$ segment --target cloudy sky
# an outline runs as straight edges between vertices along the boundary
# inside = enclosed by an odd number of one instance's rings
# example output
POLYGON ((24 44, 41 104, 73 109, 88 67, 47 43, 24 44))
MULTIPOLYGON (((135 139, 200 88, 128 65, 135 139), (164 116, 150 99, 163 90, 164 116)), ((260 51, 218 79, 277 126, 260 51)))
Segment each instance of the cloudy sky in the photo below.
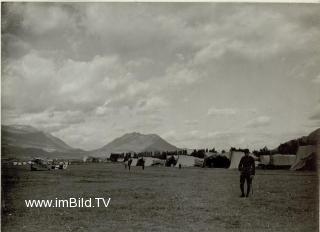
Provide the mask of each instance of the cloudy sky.
POLYGON ((175 145, 180 147, 197 148, 206 146, 220 149, 235 146, 258 148, 266 145, 271 148, 286 140, 307 134, 320 126, 320 5, 310 4, 286 4, 176 3, 74 3, 70 4, 34 3, 2 3, 2 124, 28 124, 51 133, 77 148, 90 149, 101 147, 115 138, 129 132, 156 133, 175 145))

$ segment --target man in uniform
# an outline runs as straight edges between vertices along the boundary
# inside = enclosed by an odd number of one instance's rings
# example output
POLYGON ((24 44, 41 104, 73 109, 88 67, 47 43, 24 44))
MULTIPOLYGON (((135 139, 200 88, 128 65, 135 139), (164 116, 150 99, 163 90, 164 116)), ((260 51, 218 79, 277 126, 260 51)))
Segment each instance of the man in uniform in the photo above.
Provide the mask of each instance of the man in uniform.
POLYGON ((132 158, 130 157, 129 156, 128 165, 129 170, 130 172, 132 162, 132 158))
POLYGON ((248 197, 250 192, 252 180, 255 174, 255 162, 253 157, 249 156, 249 152, 247 149, 245 152, 245 156, 242 157, 239 164, 238 169, 241 173, 240 178, 240 185, 241 193, 242 193, 241 197, 248 197), (247 191, 245 196, 244 192, 244 186, 245 180, 247 183, 247 191))

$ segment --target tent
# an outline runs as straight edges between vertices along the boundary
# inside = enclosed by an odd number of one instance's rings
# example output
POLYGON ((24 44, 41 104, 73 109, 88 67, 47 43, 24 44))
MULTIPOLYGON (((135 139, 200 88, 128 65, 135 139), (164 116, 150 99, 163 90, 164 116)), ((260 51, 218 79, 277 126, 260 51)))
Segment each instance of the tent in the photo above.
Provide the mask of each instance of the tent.
POLYGON ((154 159, 152 163, 152 166, 165 166, 165 164, 166 160, 156 159, 154 159))
POLYGON ((232 151, 230 155, 230 164, 229 169, 238 169, 238 166, 242 157, 246 154, 245 153, 240 151, 232 151))
POLYGON ((203 167, 204 159, 196 158, 195 161, 195 166, 198 167, 203 167))
MULTIPOLYGON (((151 166, 155 164, 155 163, 158 164, 156 163, 161 163, 160 159, 151 157, 143 157, 144 162, 144 166, 151 166)), ((137 161, 134 166, 136 166, 138 163, 138 161, 137 161)), ((140 158, 136 160, 142 159, 140 158)))
POLYGON ((176 156, 171 155, 173 156, 167 157, 165 164, 166 167, 174 167, 177 163, 178 155, 176 159, 175 157, 176 156))
POLYGON ((296 159, 296 155, 290 154, 275 154, 270 156, 270 164, 274 166, 283 167, 289 167, 294 163, 296 159))
POLYGON ((260 164, 265 165, 265 166, 270 165, 270 155, 261 155, 260 158, 260 164))
MULTIPOLYGON (((245 156, 245 153, 241 151, 234 151, 230 152, 230 164, 229 169, 238 169, 239 164, 242 157, 245 156)), ((255 160, 255 166, 257 167, 259 163, 258 161, 258 157, 257 157, 252 154, 249 155, 255 160)))
POLYGON ((146 166, 152 166, 154 161, 156 160, 160 160, 159 159, 150 157, 144 157, 145 165, 146 166))
POLYGON ((230 162, 229 158, 225 156, 220 154, 215 154, 217 155, 213 155, 204 159, 203 165, 204 167, 219 168, 228 168, 230 166, 230 162))
MULTIPOLYGON (((161 165, 159 166, 165 165, 165 160, 157 159, 159 158, 149 157, 144 157, 143 156, 144 164, 145 167, 148 166, 161 165)), ((137 160, 139 160, 143 157, 140 157, 138 158, 132 158, 132 161, 131 166, 142 166, 142 164, 137 160)))
POLYGON ((137 164, 138 159, 136 158, 132 158, 132 161, 131 166, 136 166, 137 164))
MULTIPOLYGON (((296 158, 290 169, 290 170, 294 170, 309 169, 311 169, 306 166, 316 166, 316 155, 317 151, 316 149, 316 145, 309 145, 305 146, 299 146, 297 153, 296 158)), ((315 168, 310 168, 313 169, 315 168)))
POLYGON ((196 162, 196 160, 200 160, 201 159, 192 156, 184 155, 179 155, 175 167, 179 167, 180 164, 182 168, 183 167, 191 167, 195 166, 196 162))

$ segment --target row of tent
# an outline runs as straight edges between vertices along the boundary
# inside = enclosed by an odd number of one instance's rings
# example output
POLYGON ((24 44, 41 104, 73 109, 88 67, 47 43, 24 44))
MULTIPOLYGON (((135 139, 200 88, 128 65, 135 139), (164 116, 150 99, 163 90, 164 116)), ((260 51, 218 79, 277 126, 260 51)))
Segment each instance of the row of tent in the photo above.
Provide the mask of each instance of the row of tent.
MULTIPOLYGON (((176 156, 171 156, 174 158, 175 162, 172 163, 168 162, 169 158, 168 160, 164 160, 156 158, 150 157, 143 157, 144 162, 144 166, 163 166, 182 167, 187 167, 202 166, 203 164, 204 159, 197 158, 192 156, 184 155, 178 155, 176 156)), ((131 166, 141 166, 141 162, 138 161, 142 159, 140 158, 132 158, 132 161, 131 166)), ((117 160, 120 161, 122 160, 117 160)))
POLYGON ((15 161, 11 163, 13 164, 11 165, 15 166, 28 165, 29 164, 30 166, 31 162, 32 161, 24 162, 19 162, 15 161))
MULTIPOLYGON (((317 147, 313 145, 309 145, 307 146, 300 146, 298 150, 297 154, 279 154, 267 155, 256 157, 252 154, 250 154, 255 160, 256 167, 257 166, 273 168, 285 168, 293 170, 315 170, 317 166, 317 160, 316 158, 319 151, 317 151, 317 147)), ((233 169, 237 169, 241 159, 245 154, 240 151, 234 151, 221 154, 214 154, 207 153, 205 158, 203 159, 187 155, 179 155, 170 157, 169 160, 173 157, 175 161, 170 163, 168 160, 162 160, 157 158, 149 157, 144 157, 144 166, 162 166, 185 167, 191 167, 195 166, 202 167, 207 166, 206 161, 211 158, 213 158, 213 162, 217 161, 219 157, 224 157, 228 161, 225 168, 233 169)), ((142 166, 138 160, 142 158, 133 158, 131 166, 142 166)), ((216 165, 211 167, 217 167, 216 165)))
POLYGON ((12 165, 15 166, 30 165, 31 171, 44 170, 49 170, 66 169, 67 167, 70 163, 69 161, 56 161, 48 159, 40 158, 33 158, 33 159, 27 162, 20 162, 16 161, 12 162, 12 165))
MULTIPOLYGON (((319 148, 315 145, 307 145, 305 146, 299 146, 298 150, 296 154, 283 154, 263 155, 258 158, 253 156, 256 161, 256 165, 259 165, 263 167, 278 168, 276 167, 290 168, 290 170, 316 170, 320 166, 318 156, 319 152, 320 154, 319 148)), ((245 154, 241 152, 232 152, 230 158, 231 163, 229 168, 232 169, 237 168, 241 158, 245 154)))

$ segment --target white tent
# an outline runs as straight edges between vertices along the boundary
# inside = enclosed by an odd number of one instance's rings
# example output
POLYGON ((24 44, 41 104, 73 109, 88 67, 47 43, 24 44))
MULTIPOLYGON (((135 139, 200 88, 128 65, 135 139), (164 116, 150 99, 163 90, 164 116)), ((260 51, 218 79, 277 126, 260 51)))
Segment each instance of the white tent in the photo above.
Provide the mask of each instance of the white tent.
POLYGON ((160 163, 161 162, 160 159, 151 157, 145 157, 143 158, 145 162, 145 166, 151 166, 155 163, 160 163))
POLYGON ((308 160, 311 159, 312 159, 312 154, 316 154, 316 146, 314 145, 308 145, 306 146, 299 146, 297 153, 296 158, 290 169, 291 170, 298 170, 303 168, 308 160))
POLYGON ((164 166, 166 161, 167 160, 155 159, 154 158, 152 165, 154 166, 159 165, 160 166, 164 166))
POLYGON ((232 151, 230 157, 230 164, 229 169, 237 169, 239 165, 241 159, 245 154, 244 152, 238 151, 232 151))
POLYGON ((290 154, 273 154, 275 155, 271 155, 270 160, 270 164, 274 166, 290 166, 294 163, 296 159, 296 155, 290 154))
POLYGON ((183 155, 179 155, 177 161, 176 167, 179 167, 180 164, 182 167, 191 167, 195 166, 196 162, 196 159, 199 160, 198 158, 191 156, 183 155))
POLYGON ((200 167, 202 167, 204 162, 204 159, 196 158, 195 161, 195 166, 200 167))
POLYGON ((132 161, 131 166, 136 166, 137 164, 138 159, 136 158, 132 158, 132 161))
MULTIPOLYGON (((242 157, 245 156, 245 153, 240 151, 233 151, 229 153, 230 155, 230 164, 229 169, 238 169, 239 164, 242 157)), ((259 163, 258 159, 259 158, 255 156, 251 153, 250 155, 253 159, 254 157, 255 162, 255 166, 257 167, 259 163)))
MULTIPOLYGON (((151 166, 156 163, 163 163, 164 161, 159 160, 161 159, 150 157, 143 157, 144 161, 145 161, 144 165, 147 166, 151 166)), ((138 160, 142 158, 134 158, 133 157, 131 166, 137 166, 138 160)))
POLYGON ((260 163, 263 165, 270 165, 270 155, 261 155, 260 158, 260 163))

